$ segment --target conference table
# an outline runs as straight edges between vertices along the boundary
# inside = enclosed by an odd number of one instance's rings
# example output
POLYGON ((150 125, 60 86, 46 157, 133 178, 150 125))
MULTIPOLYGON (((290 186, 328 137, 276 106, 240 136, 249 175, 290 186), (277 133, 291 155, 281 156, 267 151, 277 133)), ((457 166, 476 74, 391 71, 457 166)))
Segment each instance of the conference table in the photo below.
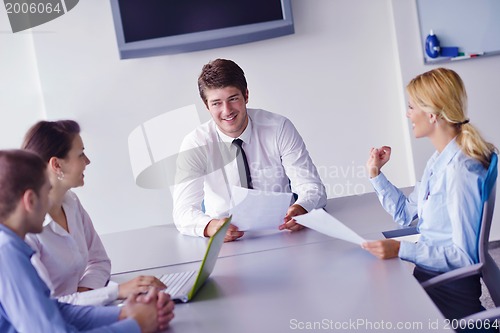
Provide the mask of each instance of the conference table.
MULTIPOLYGON (((213 273, 191 302, 183 304, 176 304, 175 317, 169 328, 168 332, 242 332, 345 331, 408 331, 437 332, 445 330, 445 319, 412 275, 409 265, 398 258, 386 260, 376 258, 356 244, 327 236, 310 229, 294 232, 273 230, 248 232, 241 239, 223 245, 213 273)), ((172 224, 102 235, 102 239, 113 266, 111 280, 120 283, 139 275, 153 275, 198 269, 207 246, 207 239, 181 235, 172 224)), ((374 192, 361 195, 329 199, 325 210, 366 239, 383 239, 382 231, 400 228, 381 207, 374 192)), ((412 188, 406 188, 402 190, 408 192, 412 188)))

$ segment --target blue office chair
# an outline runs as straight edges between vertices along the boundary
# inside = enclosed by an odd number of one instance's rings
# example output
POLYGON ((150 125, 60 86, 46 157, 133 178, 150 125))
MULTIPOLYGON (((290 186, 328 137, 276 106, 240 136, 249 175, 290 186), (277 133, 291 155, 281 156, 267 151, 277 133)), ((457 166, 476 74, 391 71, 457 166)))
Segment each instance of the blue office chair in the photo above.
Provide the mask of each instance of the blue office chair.
POLYGON ((481 220, 480 229, 478 237, 478 254, 479 262, 475 264, 450 271, 439 275, 421 283, 424 289, 429 290, 445 283, 453 281, 478 274, 481 276, 490 294, 493 301, 497 308, 488 310, 472 315, 466 318, 480 320, 483 316, 487 316, 483 319, 488 319, 500 318, 500 270, 488 252, 488 246, 490 231, 495 204, 496 192, 496 183, 498 171, 497 166, 498 162, 498 158, 497 154, 493 153, 491 159, 486 178, 482 186, 482 199, 483 207, 481 215, 481 220))

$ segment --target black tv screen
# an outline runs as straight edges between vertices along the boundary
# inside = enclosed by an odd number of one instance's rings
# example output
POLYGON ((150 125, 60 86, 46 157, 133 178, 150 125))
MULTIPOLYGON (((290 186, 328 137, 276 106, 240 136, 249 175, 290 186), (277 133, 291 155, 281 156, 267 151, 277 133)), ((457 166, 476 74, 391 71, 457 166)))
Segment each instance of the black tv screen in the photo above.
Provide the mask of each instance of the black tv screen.
POLYGON ((111 0, 112 9, 120 54, 121 59, 188 52, 233 45, 286 35, 294 32, 290 0, 142 0, 111 0))

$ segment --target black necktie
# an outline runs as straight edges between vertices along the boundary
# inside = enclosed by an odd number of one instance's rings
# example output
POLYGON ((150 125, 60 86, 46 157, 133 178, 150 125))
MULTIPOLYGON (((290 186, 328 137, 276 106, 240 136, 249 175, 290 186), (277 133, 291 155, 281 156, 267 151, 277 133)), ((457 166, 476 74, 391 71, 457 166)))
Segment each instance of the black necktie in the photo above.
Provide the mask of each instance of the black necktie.
POLYGON ((240 139, 235 139, 232 143, 237 147, 236 157, 240 179, 242 187, 247 187, 245 188, 253 189, 250 171, 248 163, 245 152, 242 148, 243 141, 240 139))

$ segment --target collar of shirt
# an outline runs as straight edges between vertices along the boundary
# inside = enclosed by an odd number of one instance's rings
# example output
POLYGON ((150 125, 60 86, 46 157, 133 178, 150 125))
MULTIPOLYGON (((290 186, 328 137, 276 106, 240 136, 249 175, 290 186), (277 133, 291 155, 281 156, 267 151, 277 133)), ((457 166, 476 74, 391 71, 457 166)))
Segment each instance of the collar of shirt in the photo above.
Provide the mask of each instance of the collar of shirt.
MULTIPOLYGON (((69 234, 66 230, 61 227, 58 223, 53 220, 51 216, 47 213, 43 224, 44 229, 46 228, 50 228, 54 233, 59 235, 62 236, 68 236, 69 234)), ((68 212, 65 208, 65 214, 68 214, 68 212)), ((69 221, 68 219, 68 223, 69 225, 69 221)))
POLYGON ((428 164, 432 175, 439 171, 444 169, 454 157, 460 150, 460 148, 456 142, 455 137, 446 146, 441 153, 435 152, 430 159, 428 164))
POLYGON ((27 256, 30 257, 34 254, 34 250, 22 239, 13 231, 9 228, 2 224, 0 224, 0 232, 4 232, 6 234, 9 241, 11 243, 23 253, 27 256))
MULTIPOLYGON (((247 126, 243 132, 238 138, 242 140, 245 144, 250 144, 253 125, 251 119, 247 113, 248 120, 248 122, 247 126)), ((232 141, 236 139, 225 134, 221 131, 217 125, 216 126, 216 130, 221 141, 227 143, 232 143, 232 141)))
MULTIPOLYGON (((47 227, 51 228, 53 232, 54 232, 60 235, 68 235, 68 232, 61 227, 58 223, 53 220, 49 213, 47 213, 44 220, 43 225, 44 228, 47 227)), ((66 217, 70 214, 74 214, 73 213, 71 209, 71 205, 66 202, 69 200, 76 200, 75 194, 71 191, 69 190, 64 196, 62 204, 66 217)), ((68 228, 69 227, 70 219, 67 218, 68 224, 68 228)))
POLYGON ((43 223, 43 227, 45 227, 49 225, 50 223, 54 222, 50 215, 50 214, 47 213, 45 216, 44 222, 43 223))

